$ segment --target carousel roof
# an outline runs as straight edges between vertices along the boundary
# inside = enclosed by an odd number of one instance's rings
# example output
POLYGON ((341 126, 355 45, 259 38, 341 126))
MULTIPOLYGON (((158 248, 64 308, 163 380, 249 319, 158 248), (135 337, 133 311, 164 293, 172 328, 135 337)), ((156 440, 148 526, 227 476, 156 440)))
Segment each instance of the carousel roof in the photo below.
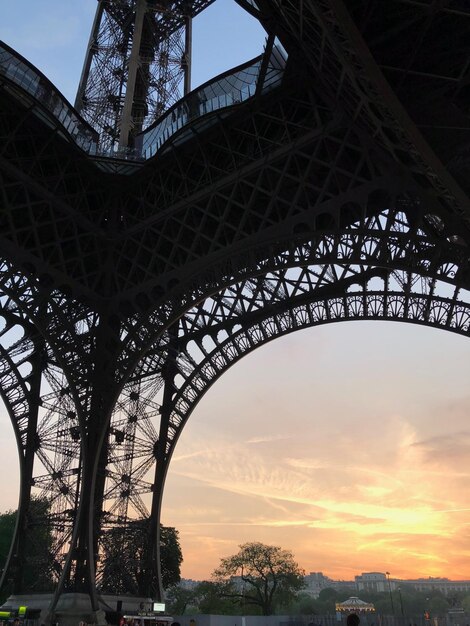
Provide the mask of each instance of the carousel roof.
POLYGON ((336 611, 359 612, 368 612, 375 611, 375 607, 372 603, 368 603, 359 599, 359 598, 354 596, 349 598, 345 601, 336 603, 336 611))

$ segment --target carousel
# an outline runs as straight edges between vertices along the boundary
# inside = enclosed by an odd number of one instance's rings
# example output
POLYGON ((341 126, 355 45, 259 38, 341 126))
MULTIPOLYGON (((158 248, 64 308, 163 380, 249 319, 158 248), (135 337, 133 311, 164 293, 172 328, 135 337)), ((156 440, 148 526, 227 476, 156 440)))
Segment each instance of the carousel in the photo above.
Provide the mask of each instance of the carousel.
POLYGON ((336 606, 336 611, 342 613, 370 613, 375 612, 375 608, 373 604, 361 600, 357 597, 351 597, 343 602, 337 602, 335 606, 336 606))

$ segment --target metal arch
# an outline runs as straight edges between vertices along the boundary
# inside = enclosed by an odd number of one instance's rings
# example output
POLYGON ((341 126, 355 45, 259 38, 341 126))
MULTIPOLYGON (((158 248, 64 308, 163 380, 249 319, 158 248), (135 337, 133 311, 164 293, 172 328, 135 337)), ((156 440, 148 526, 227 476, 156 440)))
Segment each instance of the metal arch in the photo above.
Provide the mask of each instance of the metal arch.
MULTIPOLYGON (((304 328, 335 321, 356 320, 386 320, 404 321, 447 329, 466 336, 470 335, 470 303, 459 299, 460 288, 452 286, 453 296, 439 295, 451 285, 411 271, 371 267, 366 264, 356 267, 344 266, 339 262, 300 268, 286 268, 275 276, 249 278, 239 285, 233 285, 187 313, 178 324, 174 347, 160 345, 158 351, 160 355, 166 350, 169 356, 160 367, 156 380, 158 386, 165 382, 165 392, 160 409, 160 429, 153 445, 148 446, 151 461, 156 464, 154 486, 146 491, 153 494, 151 518, 157 529, 160 516, 164 484, 171 457, 182 430, 194 408, 209 388, 231 365, 256 348, 282 335, 304 328), (375 283, 382 283, 382 289, 375 283)), ((158 553, 158 543, 151 540, 150 544, 158 553)), ((448 268, 447 279, 452 278, 453 268, 448 268)), ((156 568, 159 561, 157 556, 153 562, 156 568)))
MULTIPOLYGON (((178 352, 174 358, 171 375, 166 383, 169 387, 170 406, 162 404, 162 421, 167 414, 165 431, 160 431, 152 505, 154 520, 158 527, 165 479, 176 443, 190 415, 201 398, 229 367, 251 351, 278 337, 300 329, 322 324, 350 320, 390 320, 415 323, 449 330, 468 337, 470 333, 470 303, 458 299, 459 289, 455 288, 452 298, 438 295, 440 285, 420 275, 409 272, 383 271, 366 267, 344 279, 329 283, 329 287, 320 286, 308 293, 305 289, 305 275, 297 277, 302 284, 301 295, 289 296, 282 278, 277 285, 274 278, 266 279, 266 292, 269 296, 264 302, 264 307, 248 313, 245 306, 252 302, 253 291, 261 281, 247 280, 244 287, 233 291, 232 299, 238 302, 226 306, 235 313, 222 324, 201 326, 200 331, 181 333, 178 338, 178 352), (367 290, 367 282, 382 281, 385 287, 381 290, 367 290), (229 327, 240 329, 230 333, 229 327), (272 295, 277 292, 279 296, 277 300, 272 295)), ((335 267, 330 265, 315 269, 316 276, 334 275, 335 267)), ((196 310, 188 314, 203 318, 196 310)), ((218 301, 214 298, 210 309, 214 309, 218 301)), ((289 281, 294 292, 295 279, 289 281)), ((219 294, 223 307, 224 294, 219 294)))
POLYGON ((87 307, 70 298, 59 290, 51 288, 48 277, 40 276, 36 278, 16 270, 11 263, 5 261, 0 264, 0 281, 2 292, 12 300, 20 314, 43 335, 54 354, 54 359, 65 373, 74 391, 76 404, 86 406, 83 400, 86 390, 86 367, 91 346, 94 340, 93 331, 99 317, 97 313, 92 311, 87 307))
MULTIPOLYGON (((419 218, 418 213, 419 204, 412 203, 415 223, 408 222, 409 205, 402 198, 400 207, 365 216, 361 224, 353 223, 350 229, 344 228, 341 234, 334 230, 315 242, 315 253, 321 261, 333 257, 339 261, 350 265, 354 262, 369 262, 379 266, 384 264, 396 269, 416 267, 431 276, 441 273, 445 279, 454 280, 459 277, 455 273, 459 268, 456 264, 461 264, 462 248, 461 243, 448 241, 445 246, 441 243, 440 257, 434 251, 433 231, 441 227, 438 216, 427 213, 428 207, 423 207, 423 215, 419 218), (428 264, 431 259, 434 263, 433 268, 428 264)), ((268 272, 280 271, 284 268, 305 264, 312 256, 312 249, 298 235, 287 250, 277 245, 270 263, 266 262, 265 254, 258 259, 258 265, 253 265, 254 269, 253 276, 268 272)), ((249 265, 244 258, 245 275, 249 275, 246 270, 249 265)), ((251 293, 254 307, 259 307, 251 293)), ((272 294, 264 298, 264 302, 272 298, 272 294)), ((333 276, 329 282, 333 282, 338 279, 333 276)), ((351 221, 350 213, 347 218, 351 221)))
MULTIPOLYGON (((292 222, 293 233, 310 230, 315 237, 315 255, 321 260, 335 258, 349 264, 370 262, 377 266, 411 269, 415 267, 432 277, 441 274, 445 277, 465 282, 466 254, 461 241, 452 241, 454 224, 446 222, 439 217, 439 209, 425 202, 423 198, 397 197, 392 209, 378 210, 375 189, 366 196, 364 189, 358 194, 356 207, 351 207, 352 194, 348 194, 349 202, 332 209, 329 213, 319 214, 311 225, 298 220, 292 222), (460 273, 453 277, 449 275, 451 271, 460 273), (362 220, 357 221, 357 216, 362 216, 362 220), (362 198, 362 205, 357 202, 362 198), (323 231, 324 237, 318 236, 323 231)), ((242 275, 249 277, 276 271, 295 265, 305 265, 312 256, 312 249, 304 243, 305 235, 288 236, 291 241, 286 244, 278 239, 268 240, 269 246, 252 251, 242 250, 238 259, 232 259, 229 272, 225 260, 221 268, 211 268, 208 282, 199 284, 199 291, 187 293, 180 310, 171 302, 166 305, 166 318, 153 318, 150 325, 153 330, 157 328, 164 333, 166 323, 171 323, 171 315, 178 316, 193 304, 195 296, 199 299, 204 296, 201 285, 211 293, 224 282, 228 285, 235 282, 242 275)), ((75 317, 69 316, 66 309, 63 318, 57 314, 53 328, 67 327, 71 333, 75 330, 73 320, 82 321, 81 315, 84 309, 69 301, 70 309, 75 317)), ((81 347, 85 350, 94 335, 94 319, 83 321, 86 340, 81 347)), ((59 311, 59 304, 64 302, 63 295, 56 292, 52 295, 59 311)), ((144 327, 139 338, 140 346, 144 346, 148 336, 144 327)), ((125 379, 125 363, 121 362, 120 375, 125 379)), ((77 359, 77 354, 67 357, 69 365, 77 359)), ((104 419, 102 426, 104 432, 107 423, 104 419)), ((114 386, 114 393, 118 392, 120 386, 114 386)), ((139 349, 139 344, 134 344, 134 349, 139 349)))
MULTIPOLYGON (((248 353, 280 336, 306 328, 340 321, 383 320, 413 323, 448 330, 464 336, 470 336, 470 303, 426 293, 409 292, 404 283, 402 291, 387 290, 381 291, 359 288, 349 292, 341 290, 341 284, 336 284, 337 294, 313 294, 309 297, 289 298, 277 304, 266 306, 266 310, 258 313, 251 324, 242 316, 234 321, 235 326, 242 326, 239 330, 219 341, 209 329, 196 340, 189 339, 189 346, 179 352, 178 372, 181 383, 174 396, 170 431, 173 437, 168 443, 167 452, 169 461, 182 430, 190 415, 201 398, 226 370, 248 353), (201 347, 205 339, 215 347, 211 352, 203 351, 201 347), (193 349, 202 357, 200 361, 195 360, 193 349)), ((415 275, 414 280, 421 280, 421 276, 415 275)))
MULTIPOLYGON (((52 383, 50 357, 44 340, 35 327, 23 317, 12 303, 8 301, 1 304, 0 315, 6 323, 0 334, 0 393, 11 419, 17 443, 20 471, 20 488, 17 518, 8 556, 0 583, 2 588, 9 580, 13 580, 13 593, 21 593, 24 589, 23 576, 26 562, 32 566, 31 556, 25 554, 26 524, 33 523, 45 527, 51 538, 50 553, 36 554, 35 566, 39 566, 41 573, 49 573, 53 578, 60 566, 60 555, 67 539, 67 533, 62 528, 67 522, 63 520, 63 504, 58 504, 57 496, 71 490, 77 471, 66 473, 74 458, 73 447, 68 440, 72 420, 67 414, 65 427, 57 416, 64 401, 60 393, 46 393, 42 388, 46 381, 52 383), (49 503, 49 513, 31 519, 31 489, 40 489, 39 498, 46 498, 49 503), (22 328, 23 336, 11 342, 13 328, 22 328), (39 461, 40 467, 33 468, 34 461, 39 461), (38 471, 46 473, 37 477, 38 471)), ((46 579, 39 576, 34 583, 39 590, 46 579)))
MULTIPOLYGON (((400 275, 402 284, 412 284, 418 272, 428 283, 430 292, 436 288, 437 277, 454 286, 454 299, 458 301, 458 284, 466 263, 465 247, 449 242, 436 253, 433 230, 441 226, 437 216, 427 213, 427 206, 422 216, 418 215, 419 204, 397 198, 398 207, 367 216, 367 210, 361 222, 353 223, 341 233, 334 232, 307 241, 299 237, 289 243, 289 247, 271 250, 272 258, 268 261, 265 255, 258 259, 258 264, 249 264, 243 257, 244 282, 237 282, 233 274, 226 278, 226 289, 219 292, 211 291, 201 305, 186 311, 179 322, 178 345, 204 337, 214 336, 218 333, 231 333, 234 325, 247 323, 264 315, 263 308, 272 309, 277 300, 287 299, 302 283, 288 277, 291 268, 301 268, 305 282, 299 296, 309 299, 309 289, 317 287, 330 294, 341 281, 364 283, 366 276, 400 275), (305 268, 314 261, 323 266, 320 272, 308 274, 305 268), (408 219, 410 206, 414 214, 414 222, 408 219), (250 266, 255 268, 250 272, 246 269, 250 266)), ((131 379, 135 381, 156 375, 158 384, 163 382, 163 369, 168 358, 167 336, 163 333, 156 348, 151 350, 131 379)), ((166 432, 160 431, 157 463, 162 465, 168 451, 168 427, 166 432)), ((191 364, 179 374, 185 378, 191 374, 191 364)), ((174 425, 170 424, 170 431, 174 432, 174 425)), ((161 472, 156 479, 161 480, 161 472)))
POLYGON ((38 381, 42 371, 41 356, 42 349, 38 349, 37 341, 26 333, 23 321, 2 307, 1 315, 6 323, 0 334, 0 396, 7 410, 15 433, 20 469, 20 486, 17 517, 9 550, 0 581, 0 589, 4 587, 14 568, 14 588, 17 593, 21 585, 21 566, 24 538, 23 528, 29 508, 32 473, 32 461, 34 456, 36 428, 38 415, 37 409, 38 381), (16 327, 21 327, 24 334, 7 348, 2 345, 3 338, 16 327), (19 369, 29 364, 32 371, 22 374, 19 369), (27 382, 31 386, 28 390, 27 382))
MULTIPOLYGON (((128 320, 132 325, 127 332, 121 355, 122 373, 127 369, 129 377, 134 368, 133 359, 142 360, 143 356, 172 323, 183 316, 196 302, 205 300, 225 287, 251 277, 260 276, 282 270, 282 268, 307 265, 314 259, 319 263, 335 261, 344 264, 367 265, 398 270, 417 271, 430 278, 441 278, 466 288, 470 285, 468 243, 454 233, 461 232, 454 221, 445 222, 440 216, 443 212, 425 195, 397 195, 393 198, 383 190, 365 187, 355 198, 352 192, 329 207, 331 211, 320 214, 306 222, 300 217, 292 221, 290 233, 275 232, 264 242, 258 237, 255 245, 232 255, 229 262, 225 260, 199 274, 197 284, 191 282, 174 290, 175 301, 167 299, 163 308, 158 309, 144 322, 143 317, 136 315, 128 320)), ((145 362, 139 369, 139 375, 145 375, 145 362)))
MULTIPOLYGON (((41 573, 49 573, 53 579, 61 565, 60 560, 69 532, 64 526, 71 525, 60 499, 70 493, 73 501, 74 485, 78 475, 78 469, 70 469, 73 462, 78 460, 77 450, 70 432, 74 423, 69 411, 61 407, 66 399, 63 393, 64 383, 57 380, 51 366, 51 357, 43 338, 35 327, 22 316, 11 301, 2 302, 0 316, 7 322, 0 335, 0 393, 11 419, 16 437, 20 468, 20 488, 17 518, 8 556, 0 582, 0 587, 4 587, 11 578, 13 582, 13 593, 24 592, 23 576, 26 562, 32 564, 31 557, 25 555, 26 524, 31 523, 44 526, 50 534, 52 544, 48 546, 49 553, 36 555, 41 573), (31 519, 30 505, 32 488, 39 491, 39 497, 48 499, 49 507, 47 516, 31 519), (24 335, 11 343, 11 330, 17 327, 22 328, 24 335), (53 386, 52 393, 42 388, 44 384, 53 386), (40 463, 40 467, 32 468, 35 460, 40 463), (38 476, 38 471, 44 473, 38 476)), ((40 577, 34 584, 44 584, 45 580, 40 577)))
POLYGON ((187 417, 199 399, 222 372, 245 353, 281 334, 300 328, 341 319, 394 319, 443 327, 468 335, 469 311, 468 304, 460 299, 460 274, 468 262, 465 245, 449 241, 436 252, 434 230, 441 227, 439 220, 424 207, 423 215, 419 216, 419 204, 403 198, 396 198, 396 207, 371 214, 341 230, 315 237, 311 240, 298 237, 288 248, 275 251, 269 263, 265 255, 252 272, 246 271, 249 266, 245 258, 243 280, 227 279, 225 288, 203 298, 200 304, 186 310, 178 322, 176 347, 170 350, 169 337, 163 334, 155 351, 151 350, 139 367, 137 378, 154 377, 160 386, 164 380, 170 399, 162 403, 158 445, 153 454, 156 464, 152 511, 154 520, 159 517, 165 476, 174 446, 187 417), (382 290, 366 291, 369 281, 382 281, 382 290), (443 285, 452 292, 451 296, 442 295, 443 285), (408 219, 410 206, 414 213, 413 220, 408 219), (193 353, 194 346, 200 361, 193 353))

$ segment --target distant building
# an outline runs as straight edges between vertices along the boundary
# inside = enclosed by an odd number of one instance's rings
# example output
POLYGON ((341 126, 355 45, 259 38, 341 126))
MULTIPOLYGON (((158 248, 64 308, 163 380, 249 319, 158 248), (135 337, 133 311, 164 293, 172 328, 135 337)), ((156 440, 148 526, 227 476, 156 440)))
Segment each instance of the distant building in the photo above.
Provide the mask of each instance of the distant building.
POLYGON ((430 577, 428 578, 422 578, 399 581, 404 584, 408 585, 417 591, 426 592, 439 591, 445 595, 451 594, 455 592, 470 592, 470 580, 458 581, 454 581, 447 578, 436 578, 430 577))
POLYGON ((327 588, 333 587, 334 581, 328 577, 324 576, 322 572, 310 572, 310 574, 306 575, 304 579, 306 586, 303 592, 307 593, 314 598, 318 597, 321 590, 327 588))
POLYGON ((387 578, 386 574, 377 572, 372 572, 368 573, 363 573, 359 576, 354 577, 358 591, 382 592, 393 591, 397 589, 400 585, 405 585, 410 587, 417 591, 426 592, 438 591, 446 595, 456 592, 470 592, 470 580, 462 581, 454 581, 447 578, 427 578, 409 579, 387 578))
POLYGON ((355 576, 355 582, 358 591, 375 592, 384 592, 396 589, 395 580, 387 580, 386 574, 377 572, 370 572, 368 573, 362 573, 361 575, 355 576))
POLYGON ((331 588, 339 592, 344 592, 346 594, 356 591, 356 585, 355 581, 334 580, 326 576, 321 572, 312 572, 304 577, 306 586, 303 590, 304 593, 307 593, 314 598, 318 597, 322 589, 331 588))
POLYGON ((353 592, 357 591, 357 586, 355 581, 338 580, 336 581, 332 581, 332 584, 330 586, 339 592, 345 595, 349 595, 353 592))

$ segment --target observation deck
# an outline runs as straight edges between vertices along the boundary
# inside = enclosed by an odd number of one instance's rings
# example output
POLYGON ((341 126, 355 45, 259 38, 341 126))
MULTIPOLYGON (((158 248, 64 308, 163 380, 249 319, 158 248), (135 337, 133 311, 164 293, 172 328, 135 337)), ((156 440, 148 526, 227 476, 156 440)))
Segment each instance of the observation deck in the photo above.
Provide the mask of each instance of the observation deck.
POLYGON ((136 150, 146 159, 151 158, 164 147, 167 141, 185 127, 188 131, 179 135, 178 144, 190 136, 195 130, 207 125, 207 118, 202 125, 193 123, 211 114, 224 111, 228 113, 229 109, 253 97, 257 94, 263 94, 281 83, 286 63, 287 55, 279 42, 275 42, 265 53, 248 62, 217 76, 190 93, 172 107, 157 121, 137 136, 136 141, 136 150))
POLYGON ((100 150, 99 135, 80 115, 68 101, 41 72, 5 43, 0 41, 0 86, 27 107, 31 107, 35 115, 52 128, 67 141, 73 142, 93 159, 99 168, 112 173, 130 174, 147 160, 164 151, 169 143, 180 144, 215 121, 215 116, 226 116, 236 107, 251 98, 265 93, 281 84, 288 56, 281 44, 277 40, 267 44, 263 54, 212 79, 188 94, 168 110, 152 125, 136 136, 134 147, 105 152, 100 150))

